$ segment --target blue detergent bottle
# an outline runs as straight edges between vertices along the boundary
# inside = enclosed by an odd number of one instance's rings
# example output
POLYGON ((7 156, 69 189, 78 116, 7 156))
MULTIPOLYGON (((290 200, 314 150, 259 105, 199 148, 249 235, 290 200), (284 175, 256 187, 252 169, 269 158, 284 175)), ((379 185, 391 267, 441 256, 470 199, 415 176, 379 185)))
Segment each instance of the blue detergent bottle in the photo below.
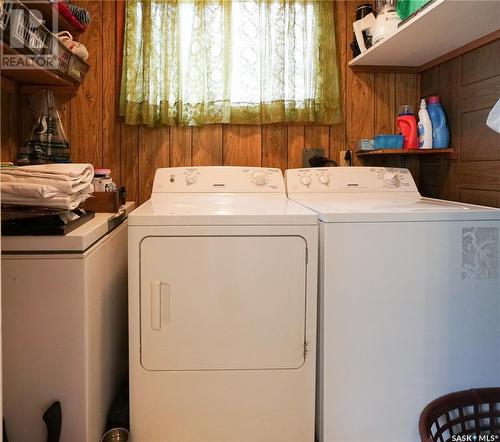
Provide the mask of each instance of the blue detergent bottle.
POLYGON ((440 98, 437 96, 430 96, 427 101, 428 102, 427 109, 432 125, 432 148, 449 148, 449 129, 447 123, 445 114, 443 109, 440 103, 440 98))

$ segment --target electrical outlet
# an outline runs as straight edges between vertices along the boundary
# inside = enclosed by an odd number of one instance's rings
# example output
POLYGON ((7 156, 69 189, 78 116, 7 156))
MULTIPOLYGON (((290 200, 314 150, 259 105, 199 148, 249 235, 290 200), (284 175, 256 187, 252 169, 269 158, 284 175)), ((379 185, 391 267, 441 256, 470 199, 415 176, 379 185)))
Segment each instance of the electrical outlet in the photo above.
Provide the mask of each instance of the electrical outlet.
POLYGON ((352 165, 352 152, 349 150, 342 150, 341 152, 340 150, 339 162, 339 166, 343 167, 347 167, 352 165), (346 157, 347 155, 347 159, 346 161, 346 157))
POLYGON ((309 162, 310 158, 317 157, 323 157, 325 156, 324 149, 322 148, 304 148, 302 151, 302 167, 307 168, 311 167, 310 163, 309 162))

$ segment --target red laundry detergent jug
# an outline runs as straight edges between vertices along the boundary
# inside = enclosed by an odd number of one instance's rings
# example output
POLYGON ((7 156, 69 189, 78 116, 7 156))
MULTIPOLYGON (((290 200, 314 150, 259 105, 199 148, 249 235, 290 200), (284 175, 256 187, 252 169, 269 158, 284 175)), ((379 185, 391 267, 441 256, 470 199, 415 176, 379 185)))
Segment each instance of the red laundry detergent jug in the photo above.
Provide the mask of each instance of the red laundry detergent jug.
POLYGON ((400 106, 399 113, 397 120, 397 125, 400 131, 404 138, 403 149, 418 149, 418 135, 417 122, 416 120, 414 106, 410 105, 404 105, 400 106))

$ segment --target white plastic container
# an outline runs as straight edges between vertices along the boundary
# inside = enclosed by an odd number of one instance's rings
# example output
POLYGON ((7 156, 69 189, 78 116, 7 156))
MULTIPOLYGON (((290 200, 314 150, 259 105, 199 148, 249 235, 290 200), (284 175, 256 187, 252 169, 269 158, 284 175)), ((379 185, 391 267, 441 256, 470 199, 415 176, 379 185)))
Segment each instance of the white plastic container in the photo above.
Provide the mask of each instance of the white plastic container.
POLYGON ((92 181, 94 188, 94 192, 110 192, 116 190, 116 186, 112 179, 111 174, 111 169, 94 169, 94 177, 92 181))
POLYGON ((486 123, 488 127, 497 132, 500 133, 500 99, 499 99, 488 115, 487 121, 486 123))
POLYGON ((428 112, 426 103, 425 99, 422 99, 420 109, 418 114, 419 118, 418 126, 419 148, 422 149, 430 149, 433 147, 432 138, 432 125, 430 117, 428 112))

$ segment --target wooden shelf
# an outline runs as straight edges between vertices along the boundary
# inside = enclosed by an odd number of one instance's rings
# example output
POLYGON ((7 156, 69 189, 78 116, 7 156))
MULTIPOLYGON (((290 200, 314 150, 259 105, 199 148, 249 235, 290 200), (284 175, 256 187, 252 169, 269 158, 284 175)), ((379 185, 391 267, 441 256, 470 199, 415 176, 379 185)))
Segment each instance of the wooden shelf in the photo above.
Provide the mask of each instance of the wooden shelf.
POLYGON ((415 149, 411 150, 405 149, 382 149, 362 151, 357 151, 354 153, 358 156, 385 156, 389 155, 412 156, 443 156, 449 159, 456 159, 457 155, 454 149, 450 148, 445 149, 415 149))
POLYGON ((471 1, 435 0, 402 25, 394 35, 375 45, 349 62, 349 66, 355 71, 397 71, 420 72, 461 54, 500 38, 500 1, 471 1))
MULTIPOLYGON (((1 75, 11 79, 20 84, 42 85, 61 86, 75 88, 77 87, 75 83, 58 75, 55 70, 47 69, 34 64, 29 69, 25 68, 21 69, 1 68, 1 75)), ((0 55, 15 55, 20 57, 27 63, 29 62, 29 58, 25 55, 11 48, 5 42, 0 42, 0 55)))
POLYGON ((69 31, 74 36, 83 32, 76 28, 62 15, 54 7, 54 3, 48 0, 20 0, 27 7, 41 12, 45 21, 45 26, 53 32, 69 31), (53 30, 56 23, 57 25, 57 31, 53 30))

